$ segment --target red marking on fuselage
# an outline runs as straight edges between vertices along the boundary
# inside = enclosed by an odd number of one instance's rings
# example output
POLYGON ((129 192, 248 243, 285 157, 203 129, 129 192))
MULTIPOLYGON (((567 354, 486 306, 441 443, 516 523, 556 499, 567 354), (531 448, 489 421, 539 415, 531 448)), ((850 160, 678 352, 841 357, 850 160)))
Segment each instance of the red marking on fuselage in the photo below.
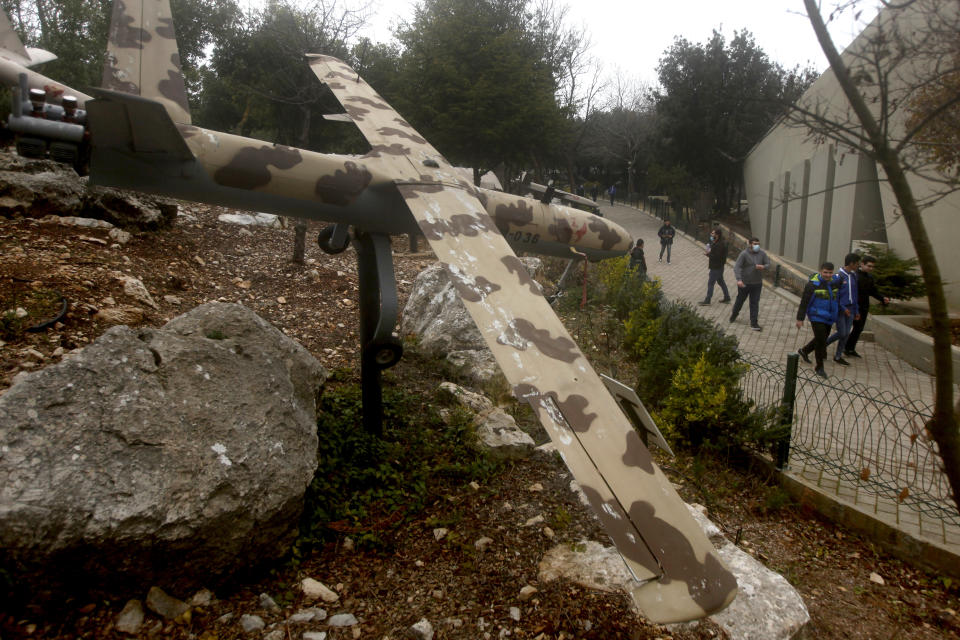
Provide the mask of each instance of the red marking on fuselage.
POLYGON ((578 241, 586 234, 588 225, 584 222, 581 227, 575 230, 573 234, 573 240, 578 241))

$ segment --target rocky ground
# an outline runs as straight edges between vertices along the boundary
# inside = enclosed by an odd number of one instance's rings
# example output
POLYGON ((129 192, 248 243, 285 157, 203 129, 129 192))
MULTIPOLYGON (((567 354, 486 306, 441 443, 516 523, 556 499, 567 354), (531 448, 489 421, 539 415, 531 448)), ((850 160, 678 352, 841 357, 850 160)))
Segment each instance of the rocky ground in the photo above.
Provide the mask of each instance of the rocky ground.
MULTIPOLYGON (((538 579, 537 565, 545 552, 558 544, 579 545, 583 539, 604 540, 603 534, 569 489, 569 477, 563 465, 547 455, 514 464, 490 483, 442 496, 393 531, 390 553, 351 549, 349 533, 316 554, 266 575, 245 578, 200 597, 188 614, 171 623, 149 610, 136 638, 223 638, 316 639, 413 637, 409 627, 426 618, 439 638, 723 638, 723 631, 711 623, 677 631, 646 623, 630 610, 623 595, 538 579), (334 602, 308 600, 298 586, 306 576, 325 583, 337 593, 334 602), (329 624, 336 614, 350 614, 357 623, 338 628, 329 624), (329 617, 297 622, 290 616, 313 617, 312 607, 322 608, 329 617), (456 534, 438 541, 433 533, 440 525, 456 534), (243 623, 257 627, 254 615, 266 626, 246 632, 243 623), (523 526, 538 515, 545 519, 540 526, 523 526), (483 538, 492 539, 481 552, 475 543, 483 538), (521 598, 524 586, 538 590, 521 598)), ((80 228, 28 219, 0 219, 0 311, 12 310, 0 327, 0 393, 20 371, 33 371, 92 341, 113 323, 156 326, 210 299, 244 303, 305 346, 329 369, 357 369, 357 276, 353 251, 330 257, 315 247, 316 226, 310 228, 306 265, 292 264, 293 231, 219 223, 216 208, 185 204, 172 230, 136 234, 123 245, 105 229, 80 228), (23 331, 57 316, 66 300, 66 314, 52 326, 32 333, 23 331), (141 281, 148 296, 131 282, 141 281)), ((784 495, 753 474, 712 463, 681 458, 664 464, 667 472, 690 501, 707 504, 712 518, 744 549, 784 576, 802 593, 812 616, 808 638, 960 638, 958 587, 948 578, 892 559, 878 547, 787 503, 784 495)), ((52 606, 9 610, 0 602, 0 638, 130 638, 117 629, 118 616, 129 598, 146 599, 147 593, 101 593, 62 599, 52 606)), ((434 259, 430 253, 409 254, 405 239, 397 239, 395 261, 400 295, 405 297, 417 273, 434 259)), ((414 367, 401 363, 397 376, 418 376, 414 367)), ((198 594, 170 594, 186 601, 198 594)))

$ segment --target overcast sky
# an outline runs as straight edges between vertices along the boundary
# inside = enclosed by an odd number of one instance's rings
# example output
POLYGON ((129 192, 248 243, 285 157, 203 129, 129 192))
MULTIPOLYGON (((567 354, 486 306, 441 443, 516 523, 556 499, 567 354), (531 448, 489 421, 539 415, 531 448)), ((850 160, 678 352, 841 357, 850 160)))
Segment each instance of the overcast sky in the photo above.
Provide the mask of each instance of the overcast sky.
MULTIPOLYGON (((827 64, 803 10, 803 0, 556 0, 569 8, 569 25, 585 25, 591 37, 593 56, 600 60, 609 75, 619 68, 626 76, 655 84, 657 61, 678 35, 693 43, 702 43, 709 39, 714 28, 720 30, 729 41, 735 30, 747 29, 753 34, 757 44, 773 60, 787 67, 811 65, 822 72, 827 64)), ((414 0, 372 0, 375 12, 367 34, 372 40, 381 42, 390 40, 390 27, 399 20, 411 17, 414 0)), ((849 14, 831 24, 831 33, 841 51, 876 13, 877 0, 862 0, 864 9, 859 28, 849 14)), ((820 0, 826 6, 834 6, 836 0, 820 0)))

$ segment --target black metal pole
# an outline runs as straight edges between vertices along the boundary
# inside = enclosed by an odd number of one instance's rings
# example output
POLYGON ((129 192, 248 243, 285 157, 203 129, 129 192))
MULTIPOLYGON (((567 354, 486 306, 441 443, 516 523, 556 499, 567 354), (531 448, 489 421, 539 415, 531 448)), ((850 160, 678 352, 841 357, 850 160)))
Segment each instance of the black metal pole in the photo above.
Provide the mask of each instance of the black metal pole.
POLYGON ((792 424, 794 416, 799 354, 793 353, 787 356, 787 364, 784 391, 781 407, 781 424, 786 427, 786 434, 777 442, 776 457, 776 467, 781 470, 786 466, 789 457, 790 443, 792 432, 792 424))

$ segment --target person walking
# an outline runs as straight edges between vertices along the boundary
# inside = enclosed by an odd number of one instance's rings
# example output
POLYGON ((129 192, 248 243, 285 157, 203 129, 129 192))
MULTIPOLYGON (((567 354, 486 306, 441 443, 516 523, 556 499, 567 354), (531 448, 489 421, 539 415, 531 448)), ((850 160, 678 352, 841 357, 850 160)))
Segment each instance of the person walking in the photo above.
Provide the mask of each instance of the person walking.
POLYGON ((610 201, 610 206, 614 205, 614 201, 616 192, 616 187, 613 183, 608 189, 608 193, 610 201))
POLYGON ((658 261, 662 262, 663 256, 666 250, 667 262, 669 264, 671 260, 671 253, 672 245, 676 229, 672 225, 670 220, 666 219, 657 234, 660 239, 661 247, 658 261))
POLYGON ((755 331, 762 331, 762 327, 758 323, 759 301, 762 290, 762 272, 770 267, 770 261, 767 255, 760 247, 759 238, 752 237, 749 246, 740 253, 734 265, 734 274, 738 288, 738 294, 734 302, 729 321, 734 323, 745 301, 749 298, 750 328, 755 331))
POLYGON ((839 310, 836 322, 836 331, 827 339, 827 345, 837 342, 834 360, 838 365, 849 366, 849 362, 843 358, 845 347, 854 321, 859 319, 857 283, 856 273, 861 257, 855 253, 848 253, 844 259, 844 266, 838 272, 840 282, 838 294, 839 302, 839 310))
POLYGON ((720 303, 729 303, 731 299, 726 285, 723 278, 723 270, 726 263, 728 252, 727 244, 722 238, 721 230, 716 228, 711 231, 710 240, 704 253, 708 256, 708 281, 706 298, 698 304, 703 305, 710 305, 715 284, 718 284, 724 296, 720 303))
POLYGON ((644 253, 644 241, 641 239, 637 239, 635 244, 630 253, 629 268, 637 270, 637 274, 641 281, 645 280, 647 269, 644 253))
POLYGON ((872 272, 874 269, 876 260, 873 256, 865 255, 861 260, 857 274, 857 284, 859 319, 854 321, 850 334, 845 345, 844 354, 849 357, 860 358, 861 356, 856 350, 857 343, 865 325, 869 311, 870 298, 873 297, 885 306, 889 303, 890 299, 879 294, 872 272))
POLYGON ((816 361, 815 374, 821 377, 827 377, 824 368, 827 351, 827 339, 832 325, 836 322, 839 310, 838 293, 834 286, 840 282, 833 274, 834 266, 832 262, 823 262, 819 272, 811 276, 805 287, 798 307, 796 325, 798 329, 802 328, 805 317, 809 318, 813 332, 813 339, 796 352, 805 362, 810 363, 809 353, 814 352, 816 361))

